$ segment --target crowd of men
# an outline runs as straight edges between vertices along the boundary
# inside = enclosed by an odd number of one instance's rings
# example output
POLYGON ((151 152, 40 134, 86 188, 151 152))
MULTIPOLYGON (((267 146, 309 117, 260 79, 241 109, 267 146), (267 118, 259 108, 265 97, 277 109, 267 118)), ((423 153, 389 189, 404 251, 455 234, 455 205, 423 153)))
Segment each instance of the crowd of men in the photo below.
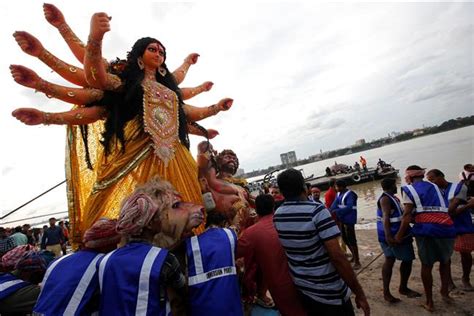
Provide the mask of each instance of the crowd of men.
POLYGON ((451 183, 447 181, 442 171, 434 169, 428 171, 416 165, 409 166, 405 173, 405 181, 407 185, 401 187, 402 199, 400 200, 395 194, 397 190, 395 179, 384 179, 382 183, 383 193, 377 203, 377 213, 378 219, 377 226, 378 238, 385 257, 382 273, 384 288, 384 297, 388 302, 395 303, 400 301, 390 293, 389 285, 395 260, 402 261, 400 268, 400 283, 399 292, 410 297, 416 297, 421 295, 408 288, 407 284, 415 257, 412 243, 414 237, 418 251, 418 257, 421 263, 421 277, 424 289, 425 299, 424 308, 430 312, 434 311, 432 270, 435 263, 439 261, 439 271, 441 282, 441 295, 444 301, 449 302, 453 301, 449 294, 450 290, 455 287, 451 275, 451 258, 454 249, 460 253, 463 274, 462 279, 462 286, 465 291, 474 291, 470 281, 470 274, 472 267, 472 253, 474 246, 474 167, 468 163, 461 173, 459 183, 451 183))
POLYGON ((8 228, 0 227, 0 258, 6 253, 18 246, 26 246, 28 245, 53 252, 55 257, 57 257, 66 254, 66 249, 68 245, 69 223, 66 221, 59 221, 58 225, 56 225, 57 220, 54 217, 49 219, 49 226, 45 225, 41 228, 31 228, 31 224, 25 224, 12 228, 8 228))
MULTIPOLYGON (((357 194, 342 181, 333 181, 322 202, 320 189, 306 184, 300 171, 289 169, 278 175, 277 185, 270 187, 268 194, 261 194, 254 199, 259 221, 238 234, 227 226, 224 214, 209 210, 206 215, 206 231, 196 236, 185 233, 202 222, 200 213, 176 199, 170 184, 164 181, 152 182, 137 190, 124 202, 117 220, 101 219, 85 232, 82 248, 62 257, 65 233, 51 218, 50 226, 37 241, 44 250, 38 251, 28 244, 28 237, 19 231, 1 239, 3 245, 15 245, 14 249, 3 252, 2 268, 5 273, 0 274, 0 314, 71 315, 125 315, 168 314, 171 310, 177 315, 243 315, 247 307, 255 303, 278 310, 281 315, 354 315, 353 296, 355 305, 366 315, 370 314, 369 303, 354 271, 361 268, 355 228, 357 220, 357 194), (181 242, 174 244, 169 240, 176 230, 180 231, 181 242), (163 240, 172 244, 172 251, 156 246, 163 240), (184 227, 179 227, 177 218, 186 218, 184 227), (347 260, 345 245, 350 250, 352 261, 347 260)), ((460 183, 448 183, 440 170, 434 169, 427 172, 419 166, 409 166, 405 172, 406 185, 401 188, 401 198, 397 197, 396 179, 384 179, 381 183, 383 191, 377 202, 377 234, 385 259, 382 270, 384 300, 392 304, 401 301, 390 292, 390 282, 395 261, 401 259, 399 293, 408 297, 421 297, 420 293, 409 289, 408 284, 414 258, 413 238, 417 247, 425 298, 424 307, 431 312, 434 308, 432 289, 432 267, 439 261, 443 300, 452 301, 449 292, 453 286, 450 267, 453 250, 460 251, 463 271, 462 284, 466 290, 472 290, 470 276, 474 246, 474 227, 472 218, 474 169, 467 164, 460 183)))

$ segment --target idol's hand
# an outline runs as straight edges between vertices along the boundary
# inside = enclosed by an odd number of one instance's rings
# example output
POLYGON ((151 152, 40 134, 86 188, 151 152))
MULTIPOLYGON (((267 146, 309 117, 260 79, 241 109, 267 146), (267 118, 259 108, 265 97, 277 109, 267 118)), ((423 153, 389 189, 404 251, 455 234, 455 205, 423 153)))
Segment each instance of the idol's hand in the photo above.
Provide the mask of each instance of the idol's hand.
POLYGON ((213 86, 214 83, 210 81, 207 81, 200 85, 200 86, 203 92, 204 91, 210 91, 213 86))
POLYGON ((207 131, 209 139, 213 139, 214 138, 218 135, 219 135, 219 132, 217 130, 211 129, 207 129, 207 131))
MULTIPOLYGON (((197 147, 198 149, 198 154, 203 154, 205 153, 213 150, 212 144, 210 142, 206 141, 203 141, 199 143, 197 147)), ((209 129, 208 132, 209 134, 209 129)))
POLYGON ((198 58, 200 55, 196 53, 192 53, 190 54, 185 58, 184 62, 189 64, 192 65, 197 63, 198 59, 198 58))
POLYGON ((20 108, 13 111, 11 115, 22 122, 27 125, 36 125, 44 123, 44 112, 41 111, 33 108, 20 108))
POLYGON ((24 52, 32 56, 37 57, 43 52, 44 48, 41 43, 37 38, 30 34, 26 32, 22 31, 16 31, 13 35, 13 36, 20 47, 23 51, 24 52))
POLYGON ((229 98, 224 98, 217 103, 217 108, 218 106, 219 111, 226 111, 230 109, 233 103, 233 99, 229 98))
POLYGON ((41 78, 32 70, 26 67, 19 65, 10 65, 10 70, 14 81, 21 85, 31 88, 36 88, 41 80, 41 78))
POLYGON ((109 17, 106 13, 102 12, 98 13, 96 13, 92 16, 90 24, 90 37, 95 40, 102 40, 105 33, 109 31, 110 31, 110 23, 111 17, 109 17))
POLYGON ((52 4, 44 3, 43 6, 44 15, 47 21, 52 25, 57 28, 63 24, 65 23, 65 19, 62 13, 57 7, 52 4))

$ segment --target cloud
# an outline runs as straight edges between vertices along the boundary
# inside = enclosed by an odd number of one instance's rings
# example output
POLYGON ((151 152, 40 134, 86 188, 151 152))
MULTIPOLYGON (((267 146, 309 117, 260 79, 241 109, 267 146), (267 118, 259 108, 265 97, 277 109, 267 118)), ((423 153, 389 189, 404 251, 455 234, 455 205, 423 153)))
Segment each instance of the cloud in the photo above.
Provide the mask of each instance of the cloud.
POLYGON ((336 128, 346 123, 346 120, 342 118, 334 118, 327 121, 327 122, 323 124, 323 127, 327 129, 331 129, 336 128))
POLYGON ((3 176, 7 176, 14 168, 9 166, 5 166, 7 167, 2 168, 1 175, 3 176))
POLYGON ((444 76, 439 78, 428 79, 425 86, 418 90, 412 92, 409 98, 413 102, 417 102, 426 101, 434 98, 439 99, 445 96, 456 94, 464 94, 473 91, 473 83, 472 76, 470 77, 460 78, 458 74, 448 74, 444 76))
MULTIPOLYGON (((451 117, 471 113, 474 96, 472 91, 473 69, 473 3, 348 4, 338 3, 325 4, 277 3, 220 4, 198 3, 194 4, 156 3, 140 6, 126 6, 103 2, 75 2, 58 0, 57 6, 61 8, 72 28, 83 41, 88 38, 90 17, 93 12, 104 11, 113 16, 112 29, 104 38, 104 56, 108 58, 123 57, 137 39, 144 36, 152 36, 162 40, 168 53, 167 63, 171 70, 180 65, 187 54, 195 51, 201 54, 199 62, 191 67, 181 87, 194 86, 206 80, 215 81, 213 89, 188 101, 191 105, 208 106, 227 96, 235 99, 231 110, 200 122, 204 127, 219 129, 220 135, 212 141, 217 149, 231 148, 238 153, 242 167, 249 170, 262 168, 280 163, 279 153, 296 150, 298 157, 305 157, 320 151, 345 146, 360 138, 374 139, 394 130, 398 131, 416 128, 420 123, 418 114, 430 113, 422 122, 429 125, 451 117)), ((14 136, 0 138, 0 147, 12 155, 2 157, 1 169, 12 167, 0 180, 1 210, 23 201, 25 192, 39 192, 38 188, 48 187, 43 181, 57 182, 64 178, 64 156, 65 128, 57 126, 28 127, 12 119, 9 114, 16 107, 29 106, 52 111, 63 111, 71 106, 46 97, 14 83, 7 69, 10 63, 23 64, 37 71, 40 76, 57 83, 64 83, 42 63, 21 52, 11 36, 15 29, 31 30, 51 52, 67 62, 76 61, 61 37, 44 19, 40 4, 31 4, 32 10, 23 11, 24 3, 1 2, 0 38, 3 42, 0 79, 3 88, 0 109, 1 130, 3 135, 14 136)), ((192 150, 202 138, 192 137, 192 150)))

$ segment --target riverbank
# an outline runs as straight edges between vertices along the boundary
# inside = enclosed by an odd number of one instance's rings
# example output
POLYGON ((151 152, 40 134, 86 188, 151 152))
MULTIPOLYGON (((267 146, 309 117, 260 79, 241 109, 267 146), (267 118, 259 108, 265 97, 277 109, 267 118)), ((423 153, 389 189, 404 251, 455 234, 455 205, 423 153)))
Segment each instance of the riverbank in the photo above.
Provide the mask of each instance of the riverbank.
MULTIPOLYGON (((377 258, 381 251, 377 238, 376 230, 372 229, 356 230, 359 247, 360 256, 363 269, 356 272, 368 299, 371 309, 371 315, 395 316, 404 315, 465 315, 474 316, 474 292, 467 292, 460 290, 462 272, 459 253, 454 252, 452 259, 452 276, 457 288, 452 291, 450 295, 454 298, 455 302, 451 305, 443 302, 439 293, 440 287, 440 280, 438 270, 438 265, 436 264, 433 270, 433 292, 435 304, 435 311, 432 313, 427 312, 420 306, 424 301, 425 297, 413 298, 400 297, 398 294, 399 274, 399 262, 397 262, 394 268, 391 284, 391 290, 393 295, 401 298, 402 302, 395 304, 386 303, 383 298, 383 288, 381 275, 381 271, 384 260, 383 254, 377 258)), ((423 287, 420 275, 421 265, 417 255, 413 265, 413 270, 408 284, 411 289, 423 293, 423 287)), ((474 282, 474 276, 471 272, 471 282, 474 282)), ((357 315, 363 315, 362 311, 357 311, 357 315)))
MULTIPOLYGON (((273 166, 270 166, 263 169, 255 170, 246 173, 240 176, 251 182, 260 178, 272 171, 278 169, 295 168, 299 169, 305 165, 326 160, 330 160, 330 163, 316 173, 315 176, 324 174, 324 171, 327 166, 331 166, 333 161, 336 160, 341 163, 341 158, 348 155, 363 153, 370 150, 378 149, 383 147, 405 142, 452 131, 468 127, 474 126, 474 116, 470 116, 454 120, 452 119, 443 123, 438 127, 428 127, 409 132, 405 132, 393 138, 383 138, 358 146, 350 146, 314 155, 305 159, 299 159, 294 163, 286 166, 282 164, 273 166)), ((347 165, 352 166, 355 161, 360 161, 357 159, 352 161, 347 165)), ((391 160, 386 157, 381 156, 385 161, 390 162, 391 160)))

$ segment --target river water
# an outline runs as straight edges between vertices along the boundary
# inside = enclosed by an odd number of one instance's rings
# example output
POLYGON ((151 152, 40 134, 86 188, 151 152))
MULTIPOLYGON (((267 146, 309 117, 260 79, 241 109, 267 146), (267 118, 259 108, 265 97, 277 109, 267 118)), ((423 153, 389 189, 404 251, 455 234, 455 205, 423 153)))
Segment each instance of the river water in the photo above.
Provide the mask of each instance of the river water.
MULTIPOLYGON (((458 181, 458 177, 464 164, 474 163, 474 125, 463 128, 417 138, 361 152, 320 161, 296 167, 298 169, 303 169, 304 176, 316 176, 323 175, 327 166, 333 165, 335 161, 351 166, 358 160, 361 155, 367 160, 368 167, 375 167, 379 158, 392 165, 400 171, 397 185, 405 184, 403 179, 403 171, 410 165, 418 165, 428 170, 434 168, 440 169, 445 174, 448 181, 458 181)), ((349 186, 358 196, 358 224, 375 223, 376 201, 382 192, 380 180, 349 186)))

